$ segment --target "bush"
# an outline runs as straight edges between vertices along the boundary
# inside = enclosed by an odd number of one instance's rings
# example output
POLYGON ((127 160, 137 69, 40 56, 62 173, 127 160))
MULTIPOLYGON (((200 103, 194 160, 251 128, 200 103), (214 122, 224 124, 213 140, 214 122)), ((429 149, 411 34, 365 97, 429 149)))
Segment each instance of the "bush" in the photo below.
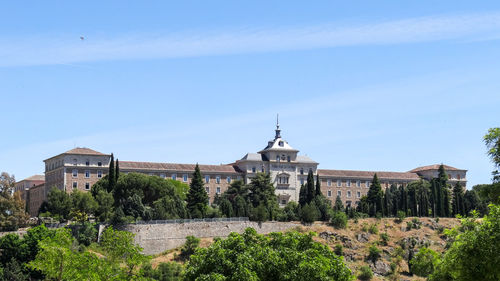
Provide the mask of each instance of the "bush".
POLYGON ((365 281, 366 280, 371 280, 373 276, 373 273, 369 266, 363 266, 360 268, 360 272, 357 279, 365 281))
POLYGON ((401 211, 398 211, 397 214, 397 218, 395 220, 396 223, 400 223, 403 222, 406 217, 406 216, 405 212, 401 211))
POLYGON ((413 218, 412 221, 414 230, 415 229, 420 229, 422 224, 422 222, 417 218, 413 218))
POLYGON ((368 230, 369 233, 374 234, 378 234, 378 228, 377 224, 374 224, 370 225, 370 226, 368 230))
POLYGON ((174 281, 181 280, 182 274, 182 270, 183 268, 181 264, 174 262, 169 262, 167 263, 160 263, 156 269, 153 269, 149 263, 144 265, 141 269, 141 273, 142 277, 149 278, 153 280, 166 281, 174 281))
POLYGON ((411 230, 413 227, 413 223, 410 221, 409 220, 406 224, 406 228, 407 230, 411 230))
POLYGON ((336 211, 337 212, 333 212, 332 217, 330 221, 330 224, 334 227, 340 229, 344 229, 347 225, 347 216, 344 212, 336 211))
POLYGON ((439 255, 434 251, 423 246, 419 251, 411 261, 410 261, 412 273, 422 277, 426 277, 430 275, 433 271, 439 260, 439 255))
POLYGON ((362 230, 364 232, 368 232, 368 225, 365 223, 363 223, 361 231, 362 230))
POLYGON ((84 224, 78 225, 74 225, 70 227, 72 232, 73 237, 78 241, 78 243, 83 245, 88 246, 93 242, 97 242, 97 230, 94 224, 87 222, 82 223, 84 224))
POLYGON ((343 248, 342 244, 336 244, 334 249, 334 253, 339 256, 343 256, 343 248))
POLYGON ((375 245, 371 245, 369 248, 369 251, 368 260, 372 260, 370 261, 375 262, 380 258, 381 254, 381 250, 376 247, 375 245))
POLYGON ((199 246, 200 242, 200 239, 193 236, 187 236, 186 239, 186 241, 184 245, 181 249, 180 256, 179 256, 181 260, 188 260, 193 253, 194 255, 194 253, 199 246))
POLYGON ((382 245, 387 246, 389 239, 389 237, 386 231, 385 233, 381 233, 380 235, 381 243, 382 245))
POLYGON ((300 217, 302 222, 305 223, 311 223, 315 221, 319 218, 319 212, 317 208, 314 203, 311 202, 311 204, 306 204, 301 208, 300 213, 300 217))

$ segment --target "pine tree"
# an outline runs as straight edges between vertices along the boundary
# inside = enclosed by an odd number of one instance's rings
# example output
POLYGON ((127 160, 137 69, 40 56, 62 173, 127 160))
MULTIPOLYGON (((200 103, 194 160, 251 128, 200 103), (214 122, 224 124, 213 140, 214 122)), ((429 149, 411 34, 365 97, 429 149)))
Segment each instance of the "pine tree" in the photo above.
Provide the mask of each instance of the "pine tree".
POLYGON ((335 202, 334 209, 336 211, 344 211, 344 207, 341 199, 340 196, 337 195, 335 202))
POLYGON ((203 180, 200 169, 198 164, 196 164, 195 169, 192 180, 190 184, 190 188, 188 192, 186 202, 187 200, 187 207, 191 218, 203 218, 205 215, 208 207, 209 199, 206 191, 203 185, 203 180))
POLYGON ((321 196, 323 195, 321 191, 321 184, 319 176, 319 172, 316 177, 316 185, 315 196, 321 196))
POLYGON ((375 216, 377 212, 383 213, 383 193, 381 185, 377 175, 376 173, 373 178, 372 183, 367 194, 369 206, 369 215, 371 216, 375 216))
POLYGON ((315 195, 315 189, 314 178, 312 170, 309 170, 309 171, 306 184, 306 195, 307 201, 306 203, 310 204, 313 199, 314 199, 315 195))
POLYGON ((115 169, 115 165, 114 156, 112 152, 109 166, 108 179, 109 184, 108 187, 108 192, 114 191, 116 183, 115 169))
POLYGON ((307 196, 306 187, 303 183, 300 188, 299 199, 299 204, 302 208, 307 202, 307 196))
POLYGON ((119 171, 119 162, 118 157, 116 161, 115 174, 115 183, 118 182, 120 172, 119 171))

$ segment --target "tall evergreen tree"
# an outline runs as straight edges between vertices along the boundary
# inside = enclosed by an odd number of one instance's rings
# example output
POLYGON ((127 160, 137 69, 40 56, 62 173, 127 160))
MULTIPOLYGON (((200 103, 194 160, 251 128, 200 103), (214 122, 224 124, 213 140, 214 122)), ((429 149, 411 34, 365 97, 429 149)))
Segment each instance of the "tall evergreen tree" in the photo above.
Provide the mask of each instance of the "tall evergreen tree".
POLYGON ((444 211, 444 216, 447 217, 451 217, 452 214, 450 200, 450 192, 447 186, 446 186, 442 188, 443 195, 444 211))
POLYGON ((323 195, 321 191, 321 184, 319 176, 319 173, 317 173, 316 179, 316 183, 315 196, 319 196, 323 195))
POLYGON ((404 212, 407 216, 408 210, 408 202, 407 191, 405 187, 401 185, 399 188, 399 192, 400 200, 399 210, 404 212))
POLYGON ((409 214, 407 215, 412 216, 417 216, 417 204, 416 191, 418 183, 419 182, 411 182, 407 187, 408 204, 409 214))
POLYGON ((258 174, 254 177, 249 185, 250 195, 249 193, 250 202, 254 208, 260 208, 256 211, 262 212, 262 205, 264 208, 268 215, 264 218, 268 218, 272 220, 275 219, 279 210, 278 202, 274 186, 271 181, 270 173, 256 173, 258 174))
POLYGON ((453 196, 452 205, 453 215, 457 215, 457 214, 461 215, 465 215, 464 206, 464 194, 462 186, 457 182, 455 186, 453 188, 453 196))
POLYGON ((337 195, 335 202, 334 209, 336 211, 344 211, 344 207, 341 199, 340 196, 337 195))
POLYGON ((369 205, 369 215, 371 216, 375 216, 377 212, 383 213, 382 207, 383 205, 383 193, 381 185, 377 175, 376 173, 373 178, 372 183, 369 189, 367 196, 368 201, 369 205))
POLYGON ((109 184, 108 187, 108 192, 110 192, 114 190, 116 183, 115 169, 115 165, 114 156, 112 152, 109 166, 108 179, 109 184))
POLYGON ((307 202, 307 194, 306 187, 303 183, 300 188, 299 199, 299 204, 302 208, 307 202))
POLYGON ((310 204, 310 202, 314 199, 315 195, 315 189, 314 176, 312 170, 309 170, 309 171, 306 184, 306 197, 307 201, 306 203, 310 204))
POLYGON ((119 169, 119 162, 118 157, 116 161, 115 174, 115 182, 118 182, 120 172, 119 169))
POLYGON ((187 200, 187 207, 191 218, 203 218, 205 215, 208 207, 209 199, 206 191, 203 184, 203 180, 200 169, 198 164, 196 164, 195 169, 192 180, 190 184, 190 188, 188 192, 186 202, 187 200))
POLYGON ((397 213, 399 209, 400 199, 399 192, 397 186, 393 184, 390 188, 390 192, 392 197, 392 214, 395 218, 397 215, 397 213))
POLYGON ((430 183, 431 185, 430 195, 430 199, 429 200, 432 211, 432 215, 433 217, 437 217, 438 207, 438 194, 437 194, 439 189, 438 188, 439 184, 437 179, 432 179, 430 183))

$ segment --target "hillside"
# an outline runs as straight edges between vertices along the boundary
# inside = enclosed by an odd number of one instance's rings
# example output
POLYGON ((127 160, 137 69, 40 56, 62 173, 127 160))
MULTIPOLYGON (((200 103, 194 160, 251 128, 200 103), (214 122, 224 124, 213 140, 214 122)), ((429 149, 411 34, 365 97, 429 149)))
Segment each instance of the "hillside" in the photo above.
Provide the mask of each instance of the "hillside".
MULTIPOLYGON (((391 274, 391 262, 397 263, 397 255, 401 256, 397 272, 397 280, 424 280, 426 279, 409 275, 407 261, 410 256, 415 254, 420 247, 426 246, 438 252, 443 252, 446 244, 445 240, 441 233, 443 229, 453 227, 459 224, 459 220, 452 218, 440 218, 438 222, 431 218, 418 218, 419 222, 417 228, 407 229, 408 222, 412 222, 415 218, 406 218, 402 223, 396 223, 393 218, 384 218, 378 220, 374 218, 368 218, 357 221, 350 220, 346 229, 337 229, 320 222, 307 226, 298 226, 292 230, 303 232, 313 232, 317 233, 315 240, 329 246, 333 251, 337 245, 342 244, 344 260, 351 270, 357 275, 360 267, 364 265, 369 265, 375 274, 373 280, 387 280, 396 277, 391 274), (370 246, 375 244, 381 251, 380 258, 374 263, 367 260, 370 246), (382 244, 380 234, 387 233, 388 238, 386 246, 382 244)), ((180 250, 176 249, 154 256, 152 262, 154 267, 162 262, 174 261, 180 250)), ((214 239, 209 238, 202 238, 200 247, 208 247, 214 239)))

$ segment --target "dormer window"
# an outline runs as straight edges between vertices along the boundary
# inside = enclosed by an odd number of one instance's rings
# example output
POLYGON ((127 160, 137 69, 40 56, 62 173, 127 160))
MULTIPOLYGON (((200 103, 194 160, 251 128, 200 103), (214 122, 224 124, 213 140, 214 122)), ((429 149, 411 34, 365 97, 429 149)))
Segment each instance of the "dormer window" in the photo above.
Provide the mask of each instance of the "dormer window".
POLYGON ((278 145, 281 147, 284 147, 284 142, 283 141, 279 141, 278 145))
POLYGON ((280 162, 280 157, 278 154, 276 157, 276 162, 280 162))
POLYGON ((287 162, 291 162, 291 157, 289 156, 287 156, 287 162))

